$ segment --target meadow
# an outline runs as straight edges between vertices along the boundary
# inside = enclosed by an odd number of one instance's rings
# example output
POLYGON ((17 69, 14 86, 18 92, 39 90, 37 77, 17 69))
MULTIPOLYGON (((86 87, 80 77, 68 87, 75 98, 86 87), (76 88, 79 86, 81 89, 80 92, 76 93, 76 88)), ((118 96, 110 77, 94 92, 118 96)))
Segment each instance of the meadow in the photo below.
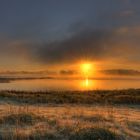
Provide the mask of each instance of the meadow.
POLYGON ((0 91, 0 140, 139 140, 140 138, 140 89, 129 89, 127 90, 105 90, 83 91, 38 91, 34 92, 28 91, 17 91, 11 90, 0 91))

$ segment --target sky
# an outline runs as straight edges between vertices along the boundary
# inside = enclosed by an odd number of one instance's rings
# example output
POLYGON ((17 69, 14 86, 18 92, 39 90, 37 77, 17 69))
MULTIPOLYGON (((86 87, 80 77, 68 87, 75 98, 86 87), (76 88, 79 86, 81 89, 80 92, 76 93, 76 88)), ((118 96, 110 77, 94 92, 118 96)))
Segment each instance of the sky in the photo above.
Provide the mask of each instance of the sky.
POLYGON ((0 0, 0 71, 5 70, 24 70, 22 71, 31 70, 31 71, 38 70, 45 70, 51 69, 55 70, 60 69, 64 72, 66 70, 70 71, 79 67, 79 63, 89 62, 95 64, 97 69, 102 70, 112 70, 119 69, 128 71, 131 69, 138 71, 140 70, 140 0, 11 0, 0 0))

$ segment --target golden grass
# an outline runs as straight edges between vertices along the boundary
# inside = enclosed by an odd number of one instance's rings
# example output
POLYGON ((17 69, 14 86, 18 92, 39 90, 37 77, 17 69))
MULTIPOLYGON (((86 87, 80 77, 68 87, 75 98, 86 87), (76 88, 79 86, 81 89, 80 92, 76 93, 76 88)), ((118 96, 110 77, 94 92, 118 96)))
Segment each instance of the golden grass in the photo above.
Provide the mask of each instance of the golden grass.
POLYGON ((0 120, 4 120, 0 124, 0 139, 4 140, 8 139, 9 140, 39 140, 90 140, 98 140, 96 139, 105 140, 139 140, 140 136, 140 123, 139 118, 140 114, 139 105, 121 106, 116 106, 90 105, 68 105, 70 104, 56 105, 26 105, 9 103, 9 104, 1 102, 0 107, 0 120), (12 125, 8 121, 12 119, 12 125))

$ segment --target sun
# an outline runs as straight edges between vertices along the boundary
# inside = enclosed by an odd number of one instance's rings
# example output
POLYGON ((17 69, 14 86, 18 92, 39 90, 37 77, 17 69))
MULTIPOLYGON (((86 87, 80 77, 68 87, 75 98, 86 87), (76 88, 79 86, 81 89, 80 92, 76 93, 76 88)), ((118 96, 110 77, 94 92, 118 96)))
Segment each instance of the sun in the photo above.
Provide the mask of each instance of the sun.
POLYGON ((83 73, 85 77, 86 77, 90 76, 92 71, 93 67, 92 63, 82 63, 81 66, 82 73, 83 73))
POLYGON ((88 73, 91 68, 91 64, 89 63, 86 63, 82 64, 82 66, 83 72, 88 73))

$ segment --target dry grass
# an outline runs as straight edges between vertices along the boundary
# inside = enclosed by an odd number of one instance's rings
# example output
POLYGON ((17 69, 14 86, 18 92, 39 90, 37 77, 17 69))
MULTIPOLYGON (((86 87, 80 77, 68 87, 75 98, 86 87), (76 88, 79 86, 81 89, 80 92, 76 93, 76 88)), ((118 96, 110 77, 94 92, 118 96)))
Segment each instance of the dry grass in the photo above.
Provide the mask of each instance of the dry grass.
POLYGON ((140 140, 140 89, 130 89, 128 90, 100 91, 95 91, 77 92, 79 91, 71 92, 35 92, 13 91, 0 91, 0 140, 100 140, 140 140))
POLYGON ((67 105, 69 104, 61 105, 49 105, 51 106, 45 105, 19 105, 11 103, 9 104, 1 102, 0 107, 0 115, 1 113, 0 120, 0 139, 3 140, 99 140, 97 139, 104 140, 139 140, 140 136, 139 132, 140 128, 140 123, 139 119, 140 113, 139 106, 134 105, 126 106, 113 106, 91 105, 67 105))
POLYGON ((13 114, 11 111, 11 114, 3 116, 0 118, 0 125, 11 125, 15 126, 16 125, 21 126, 25 126, 29 125, 27 126, 31 125, 36 124, 34 123, 41 121, 39 120, 43 120, 44 119, 40 117, 35 115, 32 113, 24 113, 22 112, 17 114, 13 114))

